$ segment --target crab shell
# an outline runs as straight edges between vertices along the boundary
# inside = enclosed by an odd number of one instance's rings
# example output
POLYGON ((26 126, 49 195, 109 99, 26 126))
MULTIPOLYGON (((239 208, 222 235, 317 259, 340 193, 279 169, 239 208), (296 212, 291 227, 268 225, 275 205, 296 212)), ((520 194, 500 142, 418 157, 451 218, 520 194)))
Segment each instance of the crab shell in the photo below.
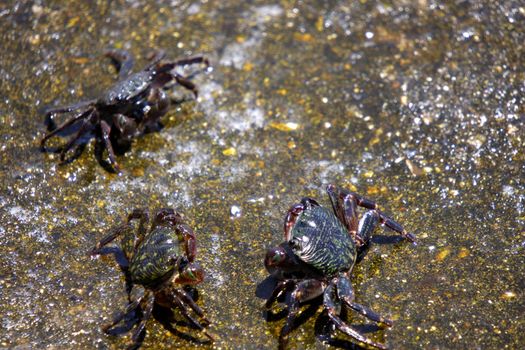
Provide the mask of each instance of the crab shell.
POLYGON ((175 233, 172 227, 164 226, 157 226, 145 239, 138 247, 136 253, 132 256, 129 267, 129 272, 133 283, 143 285, 154 289, 163 285, 168 281, 173 281, 180 284, 195 284, 203 280, 204 276, 202 270, 198 264, 190 261, 186 254, 186 249, 184 239, 175 233))
POLYGON ((325 276, 329 277, 334 276, 341 271, 350 271, 355 263, 357 255, 357 249, 355 243, 344 226, 331 210, 321 206, 313 205, 305 208, 297 217, 294 224, 291 228, 289 244, 293 252, 299 259, 318 270, 325 276))

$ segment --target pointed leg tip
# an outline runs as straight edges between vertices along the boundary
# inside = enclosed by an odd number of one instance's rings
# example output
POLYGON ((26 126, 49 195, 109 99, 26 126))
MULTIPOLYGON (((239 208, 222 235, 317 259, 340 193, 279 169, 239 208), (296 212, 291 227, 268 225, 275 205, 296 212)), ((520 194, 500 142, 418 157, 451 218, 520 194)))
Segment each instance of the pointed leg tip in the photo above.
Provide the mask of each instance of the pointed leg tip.
POLYGON ((392 327, 393 325, 393 321, 389 319, 385 319, 380 322, 388 327, 392 327))
POLYGON ((334 191, 336 187, 335 186, 335 185, 330 183, 330 185, 329 183, 326 187, 326 191, 331 192, 329 191, 334 191))
POLYGON ((406 233, 405 235, 406 239, 413 243, 414 245, 418 245, 417 244, 416 236, 412 233, 406 233))

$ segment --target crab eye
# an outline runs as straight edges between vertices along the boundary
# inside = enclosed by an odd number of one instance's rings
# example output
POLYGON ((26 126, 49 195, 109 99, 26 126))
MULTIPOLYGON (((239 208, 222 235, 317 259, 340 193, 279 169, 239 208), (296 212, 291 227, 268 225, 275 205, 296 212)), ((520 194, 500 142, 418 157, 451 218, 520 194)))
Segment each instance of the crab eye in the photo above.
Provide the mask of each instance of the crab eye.
POLYGON ((301 241, 295 237, 291 240, 289 241, 289 245, 295 250, 301 250, 302 248, 302 241, 301 241))
POLYGON ((276 250, 272 252, 274 254, 270 254, 270 256, 272 263, 277 264, 284 260, 285 257, 285 253, 283 251, 279 250, 276 250))
POLYGON ((271 258, 272 262, 275 264, 279 263, 282 260, 282 256, 278 254, 277 254, 272 257, 271 258))
POLYGON ((286 259, 286 252, 280 247, 275 247, 277 248, 272 248, 267 251, 264 263, 266 267, 270 272, 274 270, 274 268, 281 265, 286 259))

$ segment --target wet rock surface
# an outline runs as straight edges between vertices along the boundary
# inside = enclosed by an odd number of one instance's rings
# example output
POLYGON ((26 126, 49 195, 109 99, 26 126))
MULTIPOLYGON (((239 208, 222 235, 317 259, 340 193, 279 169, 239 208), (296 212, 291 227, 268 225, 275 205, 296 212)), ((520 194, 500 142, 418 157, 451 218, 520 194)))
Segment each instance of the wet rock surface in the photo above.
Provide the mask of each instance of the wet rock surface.
MULTIPOLYGON (((3 47, 0 62, 1 185, 0 190, 0 348, 123 348, 128 338, 105 336, 99 327, 126 304, 123 276, 112 257, 92 260, 88 252, 99 239, 136 207, 174 207, 184 214, 198 236, 199 259, 208 276, 199 287, 200 303, 213 323, 211 330, 219 336, 215 348, 275 348, 283 321, 265 322, 261 300, 255 297, 255 288, 267 275, 263 265, 265 249, 282 241, 282 221, 289 206, 307 195, 329 205, 323 186, 330 182, 342 185, 377 201, 384 211, 418 236, 418 246, 386 240, 391 231, 378 229, 372 250, 354 270, 353 284, 358 302, 396 320, 393 328, 366 334, 392 348, 517 348, 525 342, 524 299, 525 278, 524 81, 525 6, 519 1, 391 1, 268 2, 207 1, 117 1, 107 2, 13 1, 0 5, 0 35, 3 47), (117 159, 124 170, 121 175, 107 174, 94 159, 92 143, 77 161, 60 167, 57 155, 39 153, 38 144, 45 132, 42 109, 93 98, 115 81, 115 72, 102 55, 107 48, 126 48, 137 57, 137 70, 144 64, 151 49, 163 48, 170 58, 199 54, 209 56, 213 69, 192 79, 199 86, 199 99, 173 108, 163 120, 166 128, 135 140, 130 151, 117 159)), ((172 334, 152 320, 144 344, 146 348, 198 347, 195 343, 172 334)), ((292 332, 292 348, 326 348, 315 336, 317 314, 292 332)), ((349 312, 348 322, 358 327, 369 322, 349 312)))

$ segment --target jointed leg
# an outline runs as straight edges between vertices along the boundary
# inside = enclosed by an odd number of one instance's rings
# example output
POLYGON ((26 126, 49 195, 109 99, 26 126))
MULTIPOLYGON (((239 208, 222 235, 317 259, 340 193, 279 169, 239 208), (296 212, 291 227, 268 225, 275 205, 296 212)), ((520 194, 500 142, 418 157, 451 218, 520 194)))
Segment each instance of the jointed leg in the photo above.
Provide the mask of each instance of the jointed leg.
POLYGON ((153 52, 147 57, 150 62, 149 63, 145 68, 145 70, 147 70, 151 68, 161 61, 165 56, 166 55, 164 50, 157 50, 153 52))
POLYGON ((124 231, 130 228, 129 224, 126 224, 128 223, 117 226, 110 230, 110 232, 99 241, 92 250, 91 253, 93 255, 98 255, 103 247, 112 242, 113 240, 122 235, 123 231, 124 231))
MULTIPOLYGON (((142 309, 143 314, 141 319, 135 330, 134 330, 132 334, 132 338, 133 344, 128 348, 137 349, 140 345, 140 339, 142 334, 145 330, 146 323, 151 317, 155 301, 154 293, 147 292, 145 296, 146 300, 140 304, 144 305, 142 309)), ((142 298, 138 300, 142 301, 142 298)))
POLYGON ((104 333, 107 333, 116 325, 128 314, 132 311, 133 311, 139 306, 139 302, 132 302, 134 303, 129 303, 126 308, 125 311, 121 312, 115 317, 113 319, 110 323, 106 324, 101 327, 104 333))
POLYGON ((100 126, 102 137, 103 140, 106 147, 111 165, 118 172, 120 172, 120 168, 117 162, 116 163, 115 154, 111 143, 110 136, 111 128, 109 124, 104 120, 100 120, 100 126))
POLYGON ((111 59, 112 64, 114 65, 119 75, 119 79, 122 79, 126 77, 130 74, 134 64, 133 56, 127 51, 123 50, 110 50, 105 52, 105 56, 111 59))
POLYGON ((163 64, 158 67, 157 72, 168 72, 174 69, 175 67, 195 64, 202 63, 206 66, 206 69, 209 65, 209 63, 208 59, 202 56, 194 56, 196 57, 192 57, 176 60, 177 61, 168 62, 163 64))
POLYGON ((344 333, 361 342, 379 349, 386 350, 386 346, 380 343, 375 342, 360 333, 356 330, 345 323, 339 316, 339 311, 341 306, 339 301, 337 300, 335 288, 333 284, 330 284, 326 289, 324 293, 324 300, 323 302, 326 309, 327 309, 329 318, 333 321, 336 327, 344 333))
POLYGON ((53 114, 58 114, 71 112, 95 103, 97 99, 92 99, 94 100, 83 101, 72 105, 61 107, 45 110, 45 124, 48 128, 48 131, 52 131, 57 127, 52 117, 53 114))
MULTIPOLYGON (((185 58, 170 62, 165 63, 157 67, 157 73, 168 73, 172 71, 175 67, 195 64, 202 63, 207 67, 209 67, 209 63, 208 59, 202 56, 194 56, 196 57, 185 58)), ((194 93, 196 98, 198 94, 195 86, 189 79, 189 77, 185 77, 179 74, 175 73, 171 73, 171 78, 176 80, 179 84, 190 90, 194 93)))
POLYGON ((91 131, 96 124, 96 120, 98 119, 98 115, 96 114, 95 110, 91 110, 90 112, 83 121, 82 124, 77 132, 74 136, 70 138, 66 144, 62 149, 60 153, 60 161, 64 162, 66 154, 77 141, 87 132, 91 131))
POLYGON ((112 116, 113 124, 118 130, 124 139, 129 140, 138 133, 137 123, 134 119, 126 116, 122 114, 115 114, 112 116))
POLYGON ((380 222, 389 228, 398 233, 411 242, 415 243, 416 241, 416 236, 412 233, 407 232, 403 227, 403 226, 387 216, 378 210, 377 211, 380 217, 380 222))
POLYGON ((183 290, 181 290, 175 289, 174 292, 177 296, 179 298, 191 308, 201 319, 205 324, 209 324, 210 323, 208 319, 205 316, 203 311, 187 293, 183 290))
POLYGON ((266 309, 269 309, 272 305, 279 297, 283 292, 285 292, 295 286, 296 282, 294 280, 288 279, 287 280, 279 281, 277 285, 273 291, 271 296, 268 299, 265 304, 266 309))
POLYGON ((177 60, 171 63, 175 65, 175 66, 179 66, 190 65, 200 63, 204 63, 207 68, 209 65, 209 63, 208 59, 202 56, 193 56, 195 57, 191 57, 177 60))
POLYGON ((297 203, 292 206, 288 211, 284 221, 284 237, 285 241, 289 241, 291 237, 291 230, 295 223, 298 217, 305 209, 304 205, 301 203, 297 203))
POLYGON ((289 310, 286 322, 280 333, 279 340, 279 348, 283 349, 287 343, 289 334, 293 328, 293 324, 299 310, 299 303, 314 299, 323 293, 323 286, 321 281, 311 279, 313 280, 304 280, 298 283, 291 295, 291 298, 288 310, 289 310))
POLYGON ((285 241, 289 241, 291 237, 290 232, 296 221, 299 215, 305 210, 313 206, 319 206, 318 202, 311 198, 306 197, 302 198, 301 202, 293 205, 288 211, 284 221, 284 237, 285 241))
MULTIPOLYGON (((134 239, 133 243, 131 247, 125 247, 126 244, 124 242, 123 245, 124 251, 132 251, 140 242, 144 236, 146 232, 146 227, 149 220, 149 213, 147 209, 135 209, 128 217, 127 222, 116 227, 110 230, 110 232, 100 240, 92 250, 91 254, 95 255, 100 254, 100 250, 105 246, 110 243, 118 237, 121 236, 130 230, 132 230, 131 221, 138 219, 139 223, 137 238, 132 238, 134 239)), ((128 235, 131 237, 136 235, 128 235)))
POLYGON ((213 336, 209 334, 203 325, 201 324, 191 316, 188 312, 184 303, 175 295, 174 296, 172 300, 173 306, 177 307, 180 311, 183 316, 189 321, 191 325, 195 327, 204 333, 211 341, 215 340, 213 336))
POLYGON ((47 134, 44 137, 41 141, 41 142, 40 146, 42 150, 45 150, 45 145, 46 141, 58 133, 62 131, 68 127, 72 125, 78 121, 87 117, 93 112, 93 109, 88 109, 88 110, 74 117, 57 127, 53 127, 51 131, 47 134))
POLYGON ((334 212, 339 219, 345 226, 352 237, 357 243, 358 247, 364 245, 365 243, 358 234, 358 222, 357 205, 351 193, 342 194, 340 190, 334 186, 329 185, 326 189, 329 195, 334 212))
POLYGON ((398 223, 381 212, 378 208, 377 204, 373 201, 363 197, 358 194, 336 186, 331 184, 327 186, 327 192, 329 193, 330 197, 334 196, 337 198, 349 198, 354 201, 357 206, 363 207, 372 210, 374 210, 378 213, 381 223, 398 233, 411 242, 415 242, 416 239, 414 234, 408 232, 398 223))
POLYGON ((375 211, 369 211, 363 214, 358 226, 357 234, 366 245, 370 240, 372 235, 380 220, 379 212, 375 211))
POLYGON ((149 210, 147 209, 134 209, 131 214, 128 215, 128 220, 127 218, 128 223, 129 223, 134 220, 139 220, 139 225, 138 232, 140 236, 144 236, 146 232, 148 221, 149 223, 149 210))
POLYGON ((131 213, 129 214, 127 220, 127 226, 130 231, 130 233, 126 235, 122 238, 121 245, 123 252, 127 255, 131 255, 142 242, 146 234, 149 220, 149 215, 147 209, 136 209, 131 213), (136 233, 133 233, 134 225, 132 225, 132 221, 139 220, 137 230, 136 228, 136 233))
POLYGON ((379 214, 374 210, 365 212, 359 222, 357 233, 357 237, 362 244, 357 246, 357 258, 356 262, 361 261, 364 257, 369 249, 371 244, 371 238, 375 229, 379 223, 379 214))
POLYGON ((198 96, 198 91, 196 87, 196 85, 186 78, 178 74, 175 75, 175 80, 181 85, 192 92, 193 93, 195 98, 199 97, 198 96))
POLYGON ((393 323, 390 319, 385 318, 367 307, 354 302, 354 294, 353 289, 347 275, 343 274, 338 278, 337 282, 336 287, 338 297, 350 308, 373 321, 384 324, 391 327, 393 323))
POLYGON ((197 252, 196 237, 194 232, 186 223, 183 222, 176 224, 175 229, 177 234, 182 236, 184 240, 184 243, 186 255, 189 261, 192 262, 194 261, 197 252))
POLYGON ((164 91, 159 88, 152 88, 147 98, 148 104, 151 108, 144 116, 144 125, 148 128, 153 130, 159 127, 159 118, 166 114, 171 102, 167 95, 164 91))

